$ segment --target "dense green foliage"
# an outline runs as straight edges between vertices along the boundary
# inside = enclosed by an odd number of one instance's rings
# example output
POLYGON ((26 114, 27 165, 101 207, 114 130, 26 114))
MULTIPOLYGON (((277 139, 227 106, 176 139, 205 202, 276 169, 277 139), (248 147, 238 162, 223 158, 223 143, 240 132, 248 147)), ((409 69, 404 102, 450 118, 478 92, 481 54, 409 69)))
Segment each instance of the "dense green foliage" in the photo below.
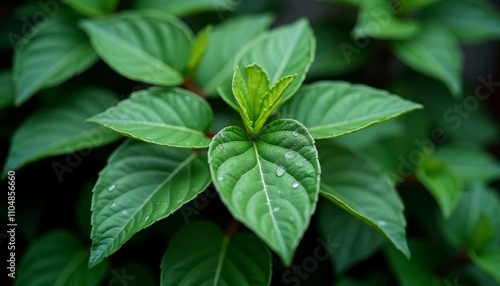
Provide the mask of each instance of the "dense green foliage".
POLYGON ((500 39, 500 17, 497 7, 485 0, 334 0, 321 2, 303 1, 299 15, 284 21, 279 7, 292 7, 291 1, 173 0, 57 0, 22 2, 2 32, 5 38, 0 47, 13 62, 0 70, 1 139, 9 144, 2 170, 3 180, 16 174, 19 243, 27 249, 17 248, 18 261, 14 285, 404 285, 500 285, 500 164, 493 150, 498 150, 499 125, 490 115, 498 111, 499 78, 491 71, 467 78, 463 48, 500 39), (55 217, 41 198, 51 188, 64 190, 65 197, 55 217), (54 185, 29 179, 39 169, 55 178, 54 185), (301 15, 319 4, 324 16, 301 15), (45 16, 34 25, 23 20, 43 12, 45 16), (50 214, 50 222, 38 223, 50 214))

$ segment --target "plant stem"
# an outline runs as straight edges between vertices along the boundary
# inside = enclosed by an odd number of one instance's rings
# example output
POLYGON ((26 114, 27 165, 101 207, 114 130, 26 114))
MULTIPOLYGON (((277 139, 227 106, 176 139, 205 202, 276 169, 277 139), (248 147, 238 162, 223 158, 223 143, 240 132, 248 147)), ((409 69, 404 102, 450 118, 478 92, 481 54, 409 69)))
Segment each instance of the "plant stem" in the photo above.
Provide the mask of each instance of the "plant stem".
POLYGON ((454 269, 467 264, 470 262, 470 258, 468 257, 467 250, 466 248, 462 248, 453 259, 444 264, 437 268, 435 272, 439 277, 443 277, 444 275, 454 269))
POLYGON ((186 78, 182 85, 182 87, 194 93, 203 98, 206 98, 207 96, 203 90, 198 87, 192 79, 188 78, 186 78))
POLYGON ((242 224, 238 221, 234 219, 233 219, 228 227, 225 231, 225 236, 230 237, 236 234, 241 225, 242 224))

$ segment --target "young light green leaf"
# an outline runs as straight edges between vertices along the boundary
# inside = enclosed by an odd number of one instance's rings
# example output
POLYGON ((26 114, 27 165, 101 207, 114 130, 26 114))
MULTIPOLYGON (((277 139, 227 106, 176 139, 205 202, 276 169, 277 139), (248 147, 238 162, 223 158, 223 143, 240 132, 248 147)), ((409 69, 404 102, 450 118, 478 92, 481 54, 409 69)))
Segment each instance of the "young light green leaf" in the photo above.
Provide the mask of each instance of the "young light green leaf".
POLYGON ((410 247, 413 254, 411 260, 406 259, 403 255, 392 248, 386 247, 385 256, 386 256, 391 268, 401 286, 420 286, 424 285, 433 286, 439 286, 443 285, 439 279, 435 277, 434 272, 439 265, 440 262, 445 262, 441 256, 437 256, 428 249, 430 249, 429 244, 419 241, 410 241, 410 247))
POLYGON ((11 71, 6 70, 2 70, 1 72, 0 70, 0 110, 12 105, 14 102, 16 92, 15 91, 15 87, 11 71))
MULTIPOLYGON (((259 64, 269 75, 271 85, 275 84, 282 78, 288 75, 297 74, 296 78, 290 85, 283 97, 283 102, 287 100, 295 93, 302 83, 314 58, 316 43, 312 30, 306 20, 302 19, 291 24, 283 26, 260 36, 246 45, 236 58, 236 66, 246 66, 255 63, 259 64)), ((231 85, 221 86, 218 90, 223 99, 231 106, 237 110, 237 105, 231 90, 231 85)))
POLYGON ((207 187, 210 182, 210 175, 205 152, 194 152, 190 150, 154 145, 132 140, 128 140, 117 149, 109 158, 107 166, 100 172, 98 180, 93 190, 92 209, 92 248, 89 263, 90 267, 94 266, 117 250, 138 231, 151 225, 155 222, 166 217, 194 198, 207 187))
POLYGON ((293 80, 295 76, 287 76, 281 79, 272 87, 270 87, 270 81, 266 72, 258 64, 253 64, 245 67, 246 75, 246 81, 238 66, 235 72, 232 85, 233 93, 237 101, 242 118, 247 131, 251 136, 255 136, 262 128, 273 111, 281 101, 286 90, 293 80))
POLYGON ((178 16, 179 17, 206 11, 215 11, 219 13, 223 11, 230 11, 236 8, 239 2, 234 0, 188 0, 190 1, 182 0, 138 0, 136 6, 137 9, 152 10, 159 11, 166 14, 178 16))
POLYGON ((500 14, 497 8, 487 1, 467 0, 457 0, 455 1, 441 1, 423 10, 419 14, 419 18, 426 20, 435 22, 448 28, 457 36, 460 41, 467 43, 476 43, 489 40, 500 39, 500 14))
POLYGON ((327 141, 317 144, 319 155, 319 159, 323 170, 322 174, 320 192, 325 197, 360 219, 382 234, 400 251, 407 257, 411 256, 406 240, 405 228, 406 224, 403 212, 404 206, 395 189, 394 185, 384 174, 365 159, 346 149, 338 147, 327 141))
POLYGON ((320 168, 313 140, 303 125, 292 119, 283 119, 272 122, 265 126, 253 141, 241 128, 232 126, 222 130, 214 137, 209 149, 209 163, 214 184, 220 195, 222 200, 235 218, 241 221, 251 229, 275 251, 279 254, 286 266, 291 263, 295 249, 309 224, 310 218, 315 209, 318 193, 320 168))
POLYGON ((195 40, 192 45, 190 58, 187 67, 187 77, 190 78, 194 75, 198 67, 198 66, 206 51, 212 28, 210 25, 199 31, 195 40))
MULTIPOLYGON (((84 122, 87 118, 101 112, 110 106, 117 100, 116 96, 106 90, 95 88, 86 88, 75 92, 63 98, 57 98, 29 116, 16 131, 11 140, 11 145, 2 174, 5 175, 10 170, 16 170, 36 160, 56 155, 70 153, 78 150, 96 148, 120 138, 116 134, 96 125, 84 122)), ((55 171, 57 166, 53 165, 55 171)))
POLYGON ((463 185, 462 177, 458 175, 448 166, 443 162, 435 159, 431 158, 426 158, 423 163, 417 166, 416 175, 419 180, 435 198, 444 216, 445 217, 449 217, 452 213, 459 201, 463 185))
POLYGON ((489 153, 477 147, 466 145, 453 144, 437 149, 433 156, 433 157, 446 163, 449 167, 452 170, 467 183, 488 182, 500 178, 500 162, 493 156, 489 153))
POLYGON ((83 247, 81 243, 75 235, 67 231, 53 231, 37 239, 29 246, 21 259, 18 271, 20 275, 16 275, 13 285, 20 286, 30 285, 34 286, 55 285, 59 286, 68 285, 97 286, 101 284, 109 268, 109 264, 105 262, 91 270, 87 269, 88 250, 83 247))
POLYGON ((238 233, 233 236, 228 236, 222 233, 218 226, 210 222, 199 221, 191 223, 179 231, 172 239, 163 257, 161 265, 161 286, 190 285, 269 285, 271 276, 271 254, 265 245, 256 237, 247 233, 238 233))
POLYGON ((54 86, 80 73, 96 62, 98 58, 96 54, 93 50, 85 34, 76 25, 75 21, 61 17, 55 17, 40 25, 35 28, 33 33, 26 42, 20 44, 14 55, 13 71, 13 75, 17 91, 15 102, 16 105, 21 105, 38 91, 44 88, 54 86), (41 49, 46 52, 40 53, 41 49))
POLYGON ((500 247, 497 246, 496 248, 485 249, 479 252, 473 251, 469 251, 469 255, 474 264, 496 280, 497 283, 500 283, 500 272, 497 270, 500 269, 500 247))
POLYGON ((71 0, 66 3, 76 11, 86 16, 100 16, 104 15, 109 14, 114 11, 119 1, 120 0, 71 0))
POLYGON ((123 135, 154 144, 185 148, 206 148, 210 143, 210 139, 205 136, 205 132, 209 130, 213 117, 212 111, 207 102, 191 92, 180 88, 165 88, 154 87, 133 93, 129 99, 121 101, 118 105, 88 119, 89 122, 94 122, 111 129, 123 135))
POLYGON ((418 33, 420 26, 418 22, 414 20, 398 18, 398 14, 402 13, 403 8, 399 3, 399 7, 393 6, 385 0, 372 0, 361 2, 360 11, 356 25, 352 32, 355 38, 363 38, 368 37, 380 39, 406 39, 414 37, 418 33))
POLYGON ((456 38, 450 31, 443 27, 436 25, 426 24, 415 37, 407 40, 394 41, 391 46, 394 53, 399 59, 411 68, 428 76, 433 77, 443 82, 454 96, 459 96, 462 91, 462 80, 463 56, 456 38))
POLYGON ((201 61, 196 74, 196 80, 197 84, 204 92, 210 96, 217 96, 216 89, 222 85, 231 86, 235 57, 242 48, 246 44, 269 26, 273 19, 272 15, 266 14, 259 15, 242 16, 225 20, 224 22, 214 27, 209 40, 207 49, 205 54, 201 61))
POLYGON ((485 246, 500 245, 500 199, 496 193, 485 188, 485 186, 476 184, 466 189, 463 193, 459 202, 452 215, 448 218, 438 217, 438 224, 444 236, 451 245, 457 248, 466 246, 471 247, 478 246, 482 248, 485 246), (493 230, 493 234, 488 234, 488 232, 477 228, 478 224, 487 219, 489 227, 493 230), (490 237, 489 241, 477 242, 483 240, 480 236, 486 234, 490 237), (480 216, 484 216, 483 220, 480 216))
POLYGON ((296 96, 280 108, 278 115, 282 118, 293 118, 301 122, 307 127, 313 138, 318 139, 331 138, 351 133, 362 129, 391 119, 405 113, 423 107, 420 105, 400 98, 385 91, 376 89, 362 85, 354 85, 344 82, 318 82, 301 88, 296 96))
POLYGON ((318 210, 319 222, 319 229, 323 237, 328 237, 340 246, 331 254, 330 258, 333 263, 337 273, 342 273, 355 264, 367 258, 383 245, 384 239, 380 234, 357 218, 335 205, 329 202, 325 202, 320 205, 318 210))
POLYGON ((161 16, 151 12, 147 13, 134 11, 118 14, 104 19, 86 20, 82 22, 82 27, 89 35, 92 45, 101 58, 112 68, 122 75, 130 79, 152 84, 169 86, 183 83, 183 75, 190 57, 192 33, 184 23, 174 17, 165 15, 161 16))

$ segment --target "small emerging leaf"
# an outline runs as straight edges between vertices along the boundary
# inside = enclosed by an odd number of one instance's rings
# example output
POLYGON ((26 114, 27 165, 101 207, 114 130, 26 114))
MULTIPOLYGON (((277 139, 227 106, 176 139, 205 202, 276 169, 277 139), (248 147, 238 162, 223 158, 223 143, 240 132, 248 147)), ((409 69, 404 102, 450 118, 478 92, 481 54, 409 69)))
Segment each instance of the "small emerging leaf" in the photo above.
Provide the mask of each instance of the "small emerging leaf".
POLYGON ((190 78, 194 75, 207 49, 210 36, 212 29, 210 25, 200 31, 197 36, 192 46, 190 59, 187 65, 187 77, 190 78))

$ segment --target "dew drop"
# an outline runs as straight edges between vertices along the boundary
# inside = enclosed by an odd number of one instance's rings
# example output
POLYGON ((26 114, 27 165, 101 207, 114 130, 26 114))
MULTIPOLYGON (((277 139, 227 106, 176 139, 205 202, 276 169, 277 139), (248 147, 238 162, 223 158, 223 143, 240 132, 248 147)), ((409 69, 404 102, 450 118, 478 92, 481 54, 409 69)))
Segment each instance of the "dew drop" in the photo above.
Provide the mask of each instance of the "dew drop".
POLYGON ((387 225, 387 222, 383 220, 378 220, 377 223, 378 226, 382 227, 387 225))
POLYGON ((176 202, 177 204, 181 204, 183 201, 182 197, 181 199, 180 197, 176 202))
POLYGON ((223 152, 224 148, 221 144, 217 146, 216 149, 217 152, 223 152))
POLYGON ((223 175, 219 175, 218 177, 218 181, 222 182, 224 180, 224 176, 223 175))
POLYGON ((279 207, 275 207, 274 209, 273 207, 273 212, 275 212, 275 213, 279 211, 281 209, 279 207))
POLYGON ((293 183, 292 184, 293 189, 294 188, 298 188, 300 186, 299 182, 295 182, 293 183))
POLYGON ((159 216, 161 214, 159 212, 155 212, 155 216, 159 216))
POLYGON ((283 166, 279 166, 276 171, 276 176, 281 177, 285 174, 285 168, 283 166))
POLYGON ((290 150, 291 151, 287 151, 284 156, 285 156, 286 159, 293 159, 296 155, 296 153, 295 152, 290 150))
POLYGON ((122 213, 123 215, 127 215, 128 213, 128 211, 127 210, 123 210, 122 213))
POLYGON ((145 221, 149 221, 150 217, 151 216, 146 216, 145 219, 145 221))
POLYGON ((221 132, 220 135, 222 138, 225 138, 225 136, 223 132, 221 132))
POLYGON ((117 202, 112 202, 111 206, 109 207, 114 208, 115 208, 117 204, 115 203, 117 202))
POLYGON ((110 192, 114 190, 115 188, 116 190, 116 184, 112 184, 112 185, 108 187, 108 191, 110 191, 110 192))
POLYGON ((292 134, 295 138, 296 137, 300 134, 296 131, 293 131, 292 134))

